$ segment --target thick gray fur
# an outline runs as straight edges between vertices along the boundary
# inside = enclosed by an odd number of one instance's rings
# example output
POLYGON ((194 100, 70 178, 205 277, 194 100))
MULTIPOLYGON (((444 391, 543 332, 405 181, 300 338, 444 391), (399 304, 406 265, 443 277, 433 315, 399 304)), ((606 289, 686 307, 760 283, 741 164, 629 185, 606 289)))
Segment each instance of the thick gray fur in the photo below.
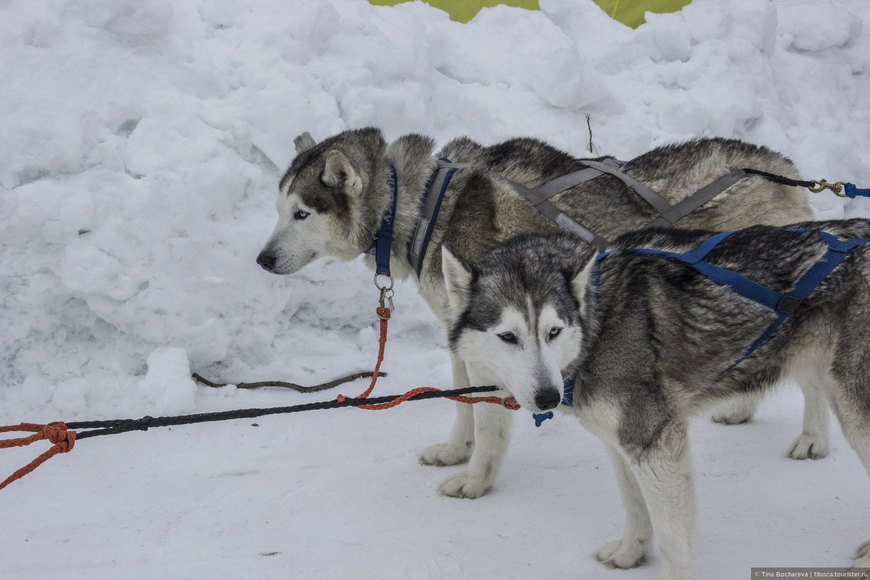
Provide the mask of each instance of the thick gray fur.
MULTIPOLYGON (((870 475, 870 244, 854 249, 756 352, 731 369, 776 317, 772 310, 712 281, 688 265, 663 257, 616 251, 601 261, 597 285, 591 272, 594 253, 568 236, 519 236, 473 263, 449 259, 448 280, 457 306, 449 332, 451 347, 459 357, 474 358, 482 347, 502 386, 511 386, 510 362, 519 358, 538 359, 524 352, 535 346, 534 331, 527 338, 522 325, 535 329, 535 318, 550 308, 557 313, 562 337, 579 333, 562 372, 577 371, 572 408, 561 407, 604 441, 613 462, 626 513, 625 538, 605 545, 595 555, 609 567, 628 568, 640 564, 649 553, 654 531, 662 552, 662 579, 693 579, 695 511, 687 433, 688 419, 738 395, 763 392, 785 378, 794 378, 804 390, 829 401, 846 437, 870 475), (518 345, 487 338, 487 334, 506 332, 505 320, 510 312, 523 312, 525 322, 510 332, 520 337, 518 345)), ((704 260, 727 268, 778 292, 786 292, 829 249, 814 231, 800 232, 759 225, 726 237, 704 260)), ((682 253, 694 249, 712 232, 649 230, 623 235, 612 249, 653 248, 682 253)), ((551 383, 514 384, 509 390, 532 412, 551 408, 536 402, 561 399, 563 387, 558 379, 551 383)), ((870 238, 870 220, 798 223, 797 228, 826 231, 841 239, 870 238)), ((870 567, 870 541, 859 548, 853 567, 870 567)), ((555 340, 546 348, 563 348, 555 340)))
MULTIPOLYGON (((319 257, 332 256, 351 261, 368 248, 389 205, 388 164, 394 165, 398 178, 398 197, 391 256, 392 276, 404 278, 413 274, 405 252, 420 210, 420 201, 438 158, 445 157, 455 162, 473 162, 473 167, 456 172, 448 187, 417 284, 421 295, 439 319, 449 322, 447 295, 442 270, 442 246, 447 245, 466 259, 475 260, 509 238, 525 233, 548 234, 563 231, 543 217, 501 178, 506 178, 531 189, 583 167, 581 161, 538 140, 525 137, 486 147, 466 138, 454 139, 436 154, 432 138, 413 134, 403 136, 388 144, 378 128, 349 130, 316 144, 304 135, 297 139, 298 153, 281 181, 278 203, 279 221, 257 260, 265 269, 278 274, 291 274, 319 257)), ((628 162, 622 170, 666 197, 672 205, 733 168, 753 168, 797 179, 799 175, 790 160, 766 148, 734 140, 712 138, 661 147, 628 162)), ((471 460, 469 471, 452 477, 438 486, 441 494, 459 497, 478 497, 490 489, 507 446, 510 413, 505 410, 478 410, 477 422, 469 405, 457 404, 458 418, 446 442, 429 447, 420 455, 423 464, 452 465, 471 460)), ((676 224, 680 227, 720 230, 743 228, 757 223, 786 224, 813 218, 804 190, 750 177, 736 184, 676 224)), ((616 178, 606 174, 554 196, 551 201, 572 219, 609 239, 651 223, 656 216, 653 209, 616 178)), ((455 388, 471 384, 465 364, 452 357, 455 388)), ((811 433, 794 456, 809 448, 827 446, 827 429, 822 433, 811 433)), ((725 416, 728 421, 740 421, 754 410, 754 402, 736 418, 725 416)))

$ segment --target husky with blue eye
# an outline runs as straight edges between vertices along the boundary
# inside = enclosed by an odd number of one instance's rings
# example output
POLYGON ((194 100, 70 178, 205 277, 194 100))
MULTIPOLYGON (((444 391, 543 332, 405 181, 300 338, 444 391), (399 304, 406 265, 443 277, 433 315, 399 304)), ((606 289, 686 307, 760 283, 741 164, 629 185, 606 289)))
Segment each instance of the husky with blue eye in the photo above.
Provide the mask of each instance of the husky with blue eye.
MULTIPOLYGON (((790 376, 806 391, 830 403, 845 435, 870 474, 870 220, 799 223, 788 228, 760 226, 728 233, 652 229, 621 236, 607 252, 597 253, 568 236, 519 236, 472 262, 443 249, 443 268, 450 306, 449 343, 454 355, 466 362, 474 384, 499 384, 527 410, 541 413, 559 407, 604 441, 613 464, 626 514, 624 538, 605 544, 595 555, 608 567, 631 568, 641 563, 650 550, 654 532, 662 553, 662 579, 693 579, 695 510, 687 428, 687 420, 730 398, 761 392, 790 376)), ((853 566, 870 569, 870 544, 860 546, 853 566)), ((486 468, 472 459, 469 470, 486 468)), ((505 431, 496 420, 488 428, 505 431)))

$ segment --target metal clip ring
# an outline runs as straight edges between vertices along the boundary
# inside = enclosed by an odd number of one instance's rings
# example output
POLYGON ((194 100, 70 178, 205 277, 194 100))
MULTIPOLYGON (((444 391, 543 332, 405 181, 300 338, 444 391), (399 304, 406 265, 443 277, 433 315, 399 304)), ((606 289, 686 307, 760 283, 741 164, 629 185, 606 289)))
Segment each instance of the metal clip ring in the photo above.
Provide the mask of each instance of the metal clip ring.
POLYGON ((380 290, 393 290, 394 281, 392 277, 388 275, 380 275, 375 272, 374 279, 374 285, 380 290), (380 285, 378 278, 381 276, 386 276, 389 281, 389 285, 380 285))
POLYGON ((817 193, 829 188, 834 194, 835 194, 841 197, 848 197, 843 193, 842 193, 845 182, 828 183, 826 180, 822 179, 821 181, 813 181, 814 185, 807 188, 812 192, 817 193))

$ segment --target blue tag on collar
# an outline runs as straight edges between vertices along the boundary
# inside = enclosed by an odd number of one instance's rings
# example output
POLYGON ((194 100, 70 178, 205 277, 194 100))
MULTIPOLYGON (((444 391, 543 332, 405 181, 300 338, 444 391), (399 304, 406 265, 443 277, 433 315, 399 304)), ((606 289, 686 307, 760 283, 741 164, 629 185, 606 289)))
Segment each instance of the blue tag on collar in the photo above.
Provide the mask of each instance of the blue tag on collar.
POLYGON ((554 415, 552 411, 549 411, 545 413, 536 413, 532 415, 535 421, 535 426, 539 428, 545 420, 552 419, 554 415))

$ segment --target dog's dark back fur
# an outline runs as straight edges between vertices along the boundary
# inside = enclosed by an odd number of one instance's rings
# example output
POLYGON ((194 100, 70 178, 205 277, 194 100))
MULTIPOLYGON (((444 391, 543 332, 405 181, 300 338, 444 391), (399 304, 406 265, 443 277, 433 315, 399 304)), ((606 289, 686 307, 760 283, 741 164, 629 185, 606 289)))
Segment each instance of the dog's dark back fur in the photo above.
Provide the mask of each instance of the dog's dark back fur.
MULTIPOLYGON (((713 281, 690 266, 661 256, 616 251, 600 263, 599 284, 587 290, 585 319, 590 330, 585 340, 574 404, 581 405, 599 396, 613 397, 616 392, 626 398, 620 406, 627 415, 620 438, 623 446, 641 452, 654 442, 659 428, 674 416, 689 414, 717 399, 773 385, 790 368, 797 348, 806 348, 806 340, 834 344, 863 327, 863 341, 870 341, 870 320, 864 313, 868 305, 868 247, 854 250, 752 356, 728 370, 777 317, 770 309, 713 281), (834 327, 825 321, 839 319, 845 323, 834 327), (620 384, 632 384, 631 390, 620 388, 620 384)), ((842 238, 870 237, 870 222, 864 219, 839 222, 813 222, 792 226, 809 230, 804 232, 759 225, 733 234, 714 248, 704 261, 733 271, 775 291, 786 292, 829 249, 814 231, 822 230, 842 238)), ((711 232, 659 230, 631 233, 618 239, 614 248, 653 248, 681 253, 696 248, 711 232)), ((836 365, 846 377, 860 370, 838 357, 836 365)), ((870 399, 866 393, 858 398, 870 414, 870 399)), ((862 373, 869 371, 870 360, 857 365, 862 373)))

